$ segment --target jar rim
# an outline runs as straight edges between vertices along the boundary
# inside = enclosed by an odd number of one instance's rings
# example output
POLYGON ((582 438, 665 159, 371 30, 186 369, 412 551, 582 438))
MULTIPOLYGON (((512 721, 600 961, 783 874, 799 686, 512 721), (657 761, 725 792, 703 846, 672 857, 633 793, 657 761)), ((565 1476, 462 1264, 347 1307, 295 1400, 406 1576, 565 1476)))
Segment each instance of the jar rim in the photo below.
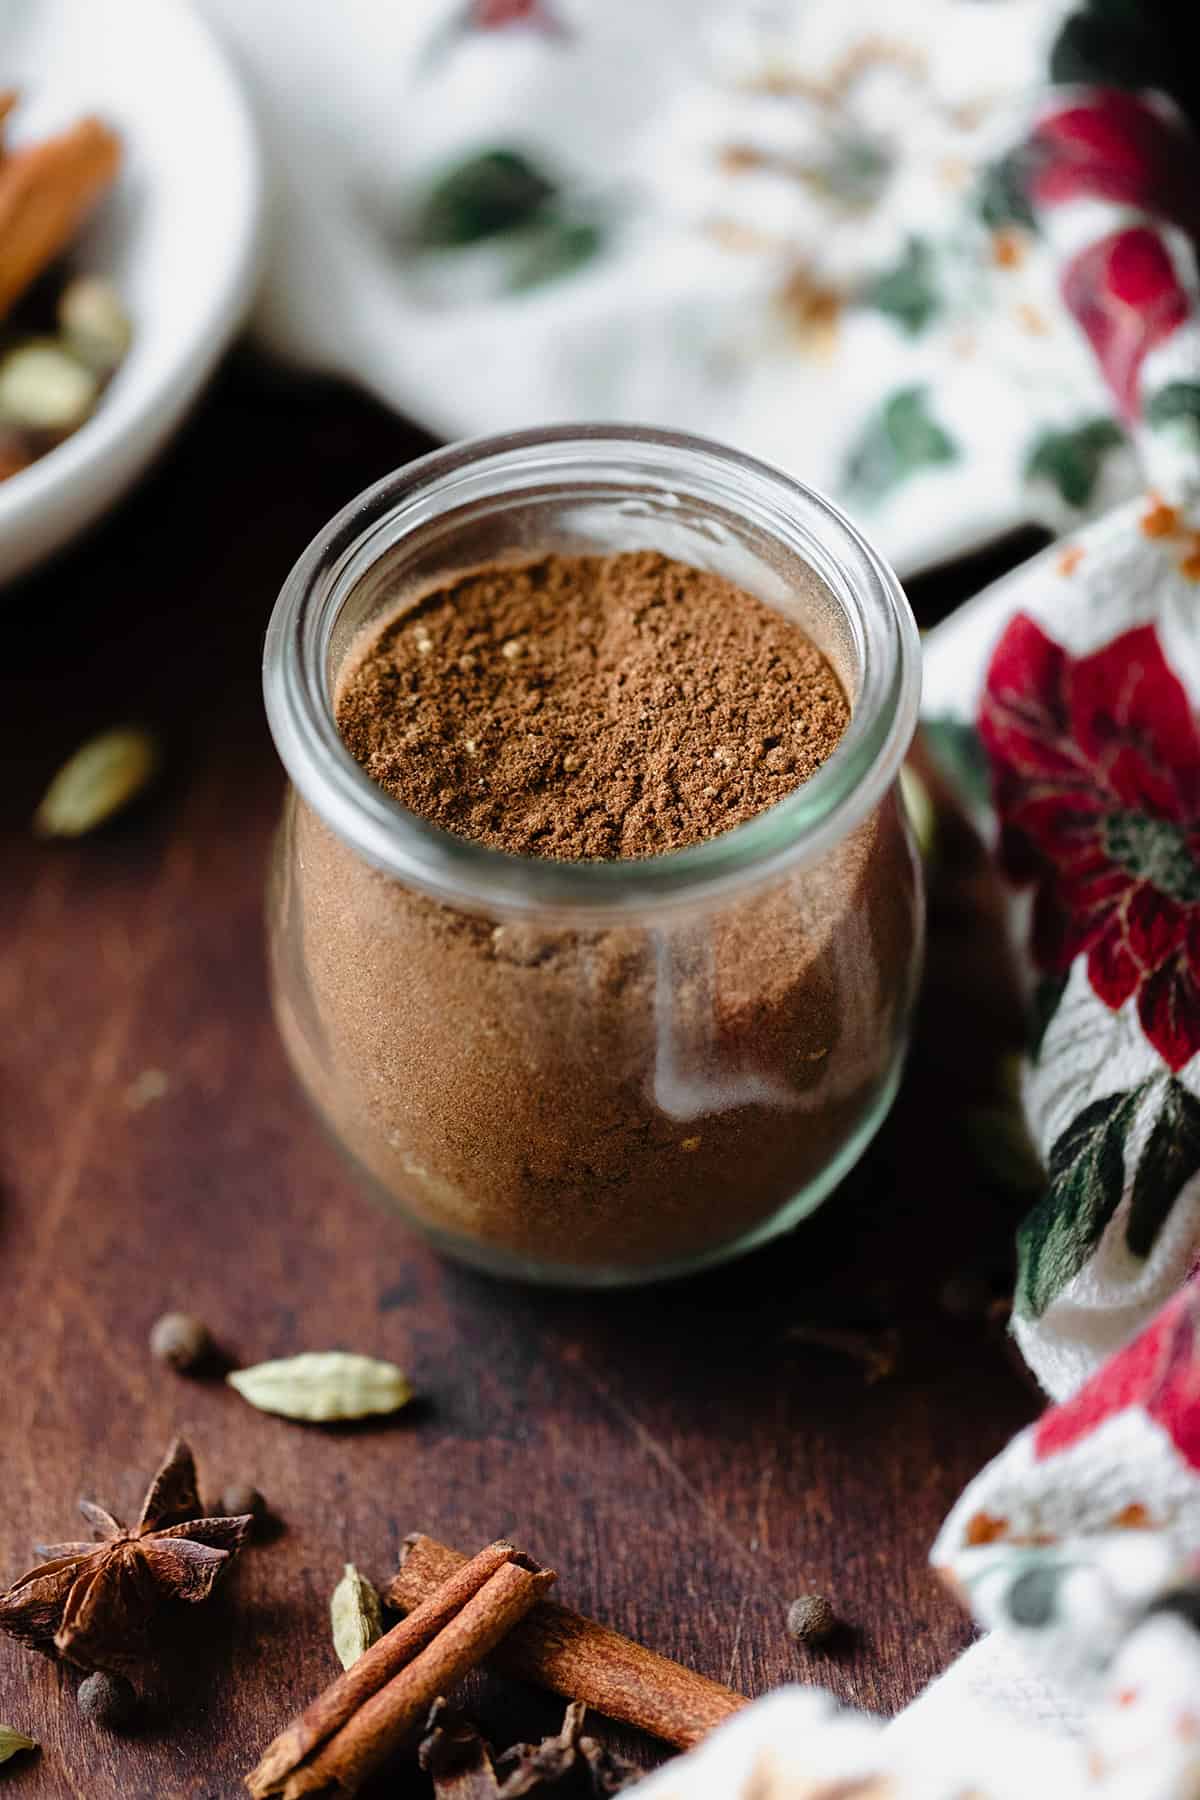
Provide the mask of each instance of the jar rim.
MULTIPOLYGON (((914 618, 896 575, 842 511, 827 496, 753 457, 704 437, 628 425, 591 424, 551 427, 465 440, 416 459, 383 478, 347 504, 312 540, 286 578, 272 613, 264 645, 263 676, 267 717, 278 753, 298 793, 339 837, 381 871, 453 904, 521 914, 575 915, 588 921, 690 904, 816 861, 876 806, 896 776, 915 729, 920 693, 920 645, 914 618), (336 727, 327 670, 327 649, 342 606, 368 568, 464 492, 486 493, 489 481, 591 479, 606 458, 623 468, 632 463, 672 493, 700 480, 721 483, 740 507, 754 505, 757 523, 822 575, 849 620, 860 660, 860 684, 849 722, 837 746, 819 769, 789 795, 744 823, 695 845, 645 858, 570 862, 516 855, 453 834, 408 810, 369 777, 347 749, 336 727)), ((493 490, 520 498, 521 486, 493 490)))

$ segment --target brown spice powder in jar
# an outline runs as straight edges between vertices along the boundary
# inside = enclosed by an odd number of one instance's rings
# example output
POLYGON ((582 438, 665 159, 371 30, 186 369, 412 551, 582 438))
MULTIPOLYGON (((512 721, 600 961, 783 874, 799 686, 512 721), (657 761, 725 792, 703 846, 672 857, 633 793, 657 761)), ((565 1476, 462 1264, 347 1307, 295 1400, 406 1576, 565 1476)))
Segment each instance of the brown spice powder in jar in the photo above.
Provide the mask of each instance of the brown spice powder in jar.
POLYGON ((409 809, 447 829, 513 854, 573 860, 641 857, 685 847, 738 825, 781 799, 819 767, 839 741, 850 714, 831 665, 797 624, 722 578, 648 552, 606 556, 549 556, 527 565, 492 565, 436 592, 373 636, 340 686, 336 718, 345 743, 366 771, 409 809))
MULTIPOLYGON (((658 922, 584 929, 488 918, 444 905, 367 865, 300 800, 291 802, 284 911, 307 983, 278 982, 284 1038, 319 1106, 358 1161, 444 1244, 496 1266, 591 1277, 677 1268, 744 1237, 820 1176, 883 1092, 908 1004, 916 877, 892 796, 813 867, 658 922)), ((570 859, 635 859, 694 844, 740 824, 793 791, 836 747, 850 712, 833 668, 796 623, 719 577, 650 552, 600 556, 555 555, 469 570, 370 629, 348 658, 336 691, 337 726, 360 765, 405 806, 449 830, 514 854, 570 859)))

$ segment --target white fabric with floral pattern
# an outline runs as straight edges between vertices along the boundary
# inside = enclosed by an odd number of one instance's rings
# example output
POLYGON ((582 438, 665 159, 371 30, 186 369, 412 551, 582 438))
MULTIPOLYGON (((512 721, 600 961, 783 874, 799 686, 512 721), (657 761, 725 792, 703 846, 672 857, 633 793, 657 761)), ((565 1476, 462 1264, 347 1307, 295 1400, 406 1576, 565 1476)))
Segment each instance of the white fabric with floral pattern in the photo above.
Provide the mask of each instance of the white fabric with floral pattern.
POLYGON ((1068 0, 771 0, 345 0, 336 8, 269 0, 201 0, 238 51, 254 92, 274 185, 274 221, 257 324, 264 341, 290 359, 349 376, 444 438, 564 421, 608 419, 699 431, 766 458, 842 498, 903 573, 977 545, 1028 519, 1064 526, 1133 492, 1138 477, 1127 434, 1059 295, 1054 256, 1036 234, 1005 154, 1019 136, 1068 0))

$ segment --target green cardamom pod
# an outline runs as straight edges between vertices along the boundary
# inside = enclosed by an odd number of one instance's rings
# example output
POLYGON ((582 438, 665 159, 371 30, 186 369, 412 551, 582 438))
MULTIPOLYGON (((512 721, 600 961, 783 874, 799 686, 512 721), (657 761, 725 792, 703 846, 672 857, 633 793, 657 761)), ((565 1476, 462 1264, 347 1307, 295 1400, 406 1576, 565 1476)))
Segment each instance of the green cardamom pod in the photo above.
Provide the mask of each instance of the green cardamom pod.
POLYGON ((333 1422, 398 1411, 412 1398, 412 1389, 405 1375, 393 1364, 350 1352, 307 1352, 289 1358, 270 1361, 228 1374, 227 1381, 251 1404, 264 1411, 308 1422, 333 1422))
POLYGON ((22 1751, 38 1749, 37 1741, 7 1726, 0 1724, 0 1764, 5 1762, 14 1755, 22 1751))
POLYGON ((331 1594, 330 1609, 334 1648, 344 1668, 348 1670, 383 1633, 380 1599, 376 1589, 351 1563, 346 1563, 344 1574, 331 1594))
POLYGON ((52 340, 30 340, 13 348, 0 359, 0 421, 15 429, 49 433, 55 436, 66 435, 77 429, 93 411, 99 394, 98 376, 61 345, 52 340))
POLYGON ((112 729, 88 741, 63 765, 48 788, 34 818, 34 831, 42 837, 76 837, 91 831, 113 817, 143 791, 157 771, 159 755, 155 740, 144 730, 128 727, 112 729))
POLYGON ((75 357, 96 374, 106 377, 117 367, 129 349, 132 337, 131 322, 114 285, 104 277, 83 274, 70 280, 59 298, 57 309, 59 325, 68 348, 75 357))

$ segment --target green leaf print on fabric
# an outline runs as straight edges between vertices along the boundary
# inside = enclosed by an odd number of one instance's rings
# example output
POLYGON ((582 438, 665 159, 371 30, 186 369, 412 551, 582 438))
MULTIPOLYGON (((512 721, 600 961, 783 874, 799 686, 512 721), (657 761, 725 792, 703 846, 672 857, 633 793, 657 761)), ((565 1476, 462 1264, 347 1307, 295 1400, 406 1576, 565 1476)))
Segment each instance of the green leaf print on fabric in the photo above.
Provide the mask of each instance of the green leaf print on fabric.
POLYGON ((978 732, 972 724, 947 716, 936 716, 922 720, 922 731, 925 742, 938 767, 971 808, 983 808, 990 801, 990 775, 987 755, 978 732))
POLYGON ((916 386, 894 392, 870 421, 848 458, 843 475, 844 488, 854 499, 866 505, 877 504, 897 486, 921 469, 954 462, 960 457, 956 443, 928 410, 926 387, 916 386))
POLYGON ((941 302, 934 278, 935 260, 929 244, 923 239, 913 238, 909 242, 904 255, 896 266, 877 278, 863 294, 864 304, 891 317, 902 330, 914 336, 922 332, 939 310, 941 302))
POLYGON ((551 217, 537 233, 532 235, 526 251, 517 261, 510 276, 509 285, 512 292, 521 292, 573 273, 597 255, 604 246, 605 234, 600 224, 594 220, 551 217))
POLYGON ((1200 450, 1200 384, 1183 380, 1170 383, 1153 395, 1146 406, 1145 417, 1150 426, 1158 429, 1175 427, 1188 441, 1191 448, 1200 450))
POLYGON ((439 249, 462 247, 526 227, 541 215, 558 192, 557 186, 524 155, 512 149, 498 148, 474 155, 442 175, 428 193, 416 226, 416 241, 422 248, 439 249))
POLYGON ((601 251, 607 235, 603 224, 519 151, 501 148, 479 153, 444 174, 429 192, 417 223, 415 238, 418 247, 430 251, 464 250, 481 243, 498 244, 501 254, 497 278, 501 289, 516 294, 571 274, 601 251))
POLYGON ((1025 1317, 1040 1317, 1061 1290, 1085 1266, 1121 1201, 1125 1178, 1124 1143, 1145 1090, 1144 1085, 1132 1091, 1110 1095, 1089 1104, 1071 1122, 1050 1150, 1048 1189, 1024 1220, 1018 1232, 1019 1269, 1016 1299, 1017 1310, 1025 1317))
POLYGON ((1074 1564, 1056 1565, 1048 1562, 1042 1565, 1025 1568, 1013 1579, 1006 1596, 1005 1609, 1012 1624, 1025 1629, 1042 1629, 1054 1623, 1062 1611, 1060 1595, 1064 1582, 1074 1571, 1074 1564))
POLYGON ((1098 418, 1066 431, 1047 430, 1035 442, 1026 461, 1025 474, 1028 479, 1048 479, 1068 505, 1080 509, 1090 504, 1106 456, 1125 442, 1125 435, 1114 419, 1098 418))
POLYGON ((980 174, 976 203, 979 215, 983 223, 993 231, 1018 226, 1030 230, 1036 230, 1036 216, 1027 192, 1023 161, 1019 151, 1014 150, 983 168, 980 174))
POLYGON ((894 155, 871 135, 850 126, 831 134, 822 157, 803 177, 832 201, 851 212, 868 212, 880 204, 895 167, 894 155))
POLYGON ((1173 1076, 1167 1083, 1163 1102, 1136 1170, 1125 1236, 1130 1253, 1142 1259, 1148 1256, 1184 1185, 1200 1171, 1200 1101, 1173 1076))

